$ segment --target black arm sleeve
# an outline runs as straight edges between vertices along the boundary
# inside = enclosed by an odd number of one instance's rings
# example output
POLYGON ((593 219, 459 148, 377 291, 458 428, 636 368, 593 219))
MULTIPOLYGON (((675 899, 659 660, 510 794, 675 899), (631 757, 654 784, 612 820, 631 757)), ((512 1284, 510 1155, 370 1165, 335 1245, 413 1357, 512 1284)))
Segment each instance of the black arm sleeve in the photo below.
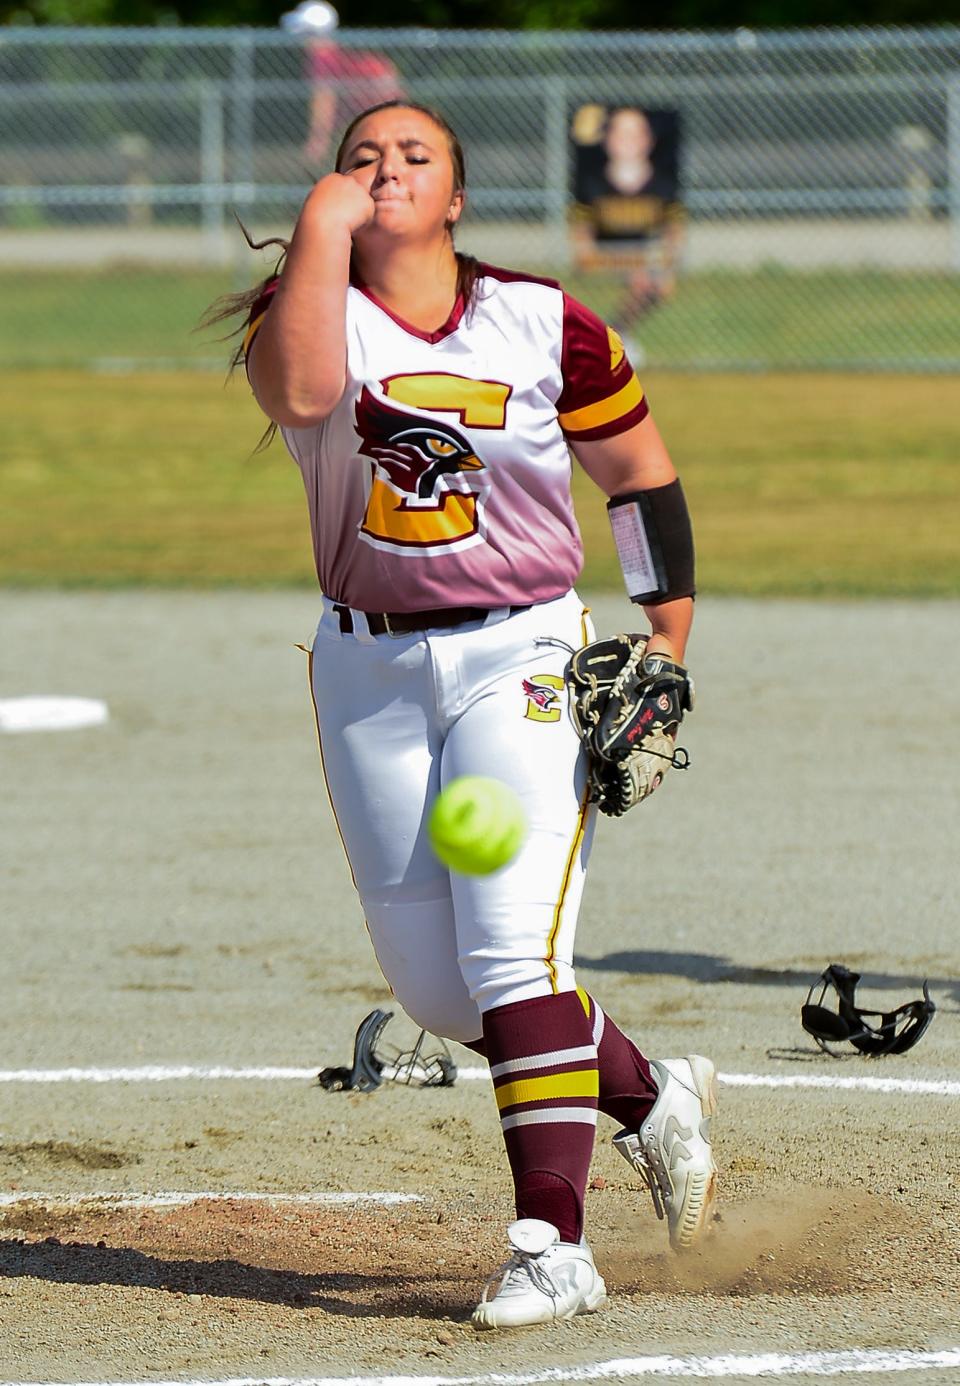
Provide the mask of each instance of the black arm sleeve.
POLYGON ((679 478, 666 485, 613 497, 608 502, 608 511, 629 596, 632 601, 645 605, 656 605, 679 598, 695 596, 695 567, 693 535, 689 513, 679 478))

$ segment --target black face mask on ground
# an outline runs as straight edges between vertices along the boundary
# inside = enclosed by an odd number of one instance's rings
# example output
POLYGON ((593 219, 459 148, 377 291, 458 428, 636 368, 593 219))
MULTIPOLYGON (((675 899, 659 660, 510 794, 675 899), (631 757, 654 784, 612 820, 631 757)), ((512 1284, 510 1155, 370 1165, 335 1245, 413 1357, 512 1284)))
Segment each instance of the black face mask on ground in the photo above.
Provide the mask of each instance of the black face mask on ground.
POLYGON ((445 1042, 422 1031, 411 1050, 404 1050, 383 1044, 383 1031, 394 1013, 376 1009, 366 1016, 356 1031, 352 1066, 327 1067, 319 1072, 319 1084, 330 1091, 372 1091, 387 1080, 414 1087, 453 1086, 457 1075, 456 1065, 445 1042))
POLYGON ((888 1012, 865 1010, 855 1005, 855 990, 862 977, 839 964, 829 965, 811 987, 801 1010, 801 1024, 823 1051, 837 1057, 849 1057, 832 1049, 829 1044, 847 1042, 865 1056, 872 1057, 905 1052, 917 1042, 926 1030, 937 1008, 930 997, 926 980, 922 985, 923 997, 888 1012), (830 989, 837 993, 838 1009, 835 1013, 823 1003, 830 989), (819 987, 819 997, 813 999, 819 987))

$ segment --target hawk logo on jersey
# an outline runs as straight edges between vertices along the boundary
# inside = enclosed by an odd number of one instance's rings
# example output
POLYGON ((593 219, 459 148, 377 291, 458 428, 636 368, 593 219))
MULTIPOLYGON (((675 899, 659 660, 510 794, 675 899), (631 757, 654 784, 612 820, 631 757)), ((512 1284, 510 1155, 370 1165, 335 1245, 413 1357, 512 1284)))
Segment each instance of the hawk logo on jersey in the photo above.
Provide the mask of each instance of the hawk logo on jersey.
POLYGON ((525 718, 542 722, 557 722, 560 718, 561 712, 559 695, 564 686, 564 680, 556 675, 542 674, 523 679, 522 687, 527 699, 525 718))
POLYGON ((468 476, 486 469, 463 434, 446 422, 422 418, 394 408, 377 399, 365 386, 356 405, 356 428, 362 441, 358 454, 373 461, 372 484, 360 532, 387 546, 426 549, 460 542, 477 534, 479 526, 478 501, 482 489, 467 486, 468 476))

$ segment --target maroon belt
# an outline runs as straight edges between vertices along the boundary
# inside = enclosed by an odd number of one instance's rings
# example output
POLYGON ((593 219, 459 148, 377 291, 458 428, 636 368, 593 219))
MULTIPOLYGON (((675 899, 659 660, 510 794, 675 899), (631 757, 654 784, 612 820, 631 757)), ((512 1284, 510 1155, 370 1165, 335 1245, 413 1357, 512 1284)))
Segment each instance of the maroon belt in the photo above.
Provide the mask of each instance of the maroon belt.
MULTIPOLYGON (((419 631, 455 627, 466 623, 485 620, 490 615, 490 609, 474 607, 459 607, 400 613, 376 612, 362 612, 371 635, 386 634, 396 636, 409 634, 419 631)), ((341 633, 350 634, 354 632, 353 611, 348 607, 334 603, 333 609, 338 615, 341 633)), ((513 615, 530 609, 531 604, 510 606, 508 614, 513 615)))

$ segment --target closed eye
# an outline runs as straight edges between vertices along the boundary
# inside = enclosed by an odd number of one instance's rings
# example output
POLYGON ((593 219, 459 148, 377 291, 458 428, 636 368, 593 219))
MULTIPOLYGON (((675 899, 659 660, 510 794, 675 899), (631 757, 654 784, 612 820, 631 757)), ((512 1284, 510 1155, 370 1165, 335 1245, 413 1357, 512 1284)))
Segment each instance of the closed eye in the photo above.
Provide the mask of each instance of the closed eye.
MULTIPOLYGON (((348 166, 351 169, 361 168, 370 165, 376 161, 375 156, 361 156, 351 161, 348 166)), ((430 161, 428 157, 420 155, 406 155, 406 163, 414 165, 427 165, 430 161)))

